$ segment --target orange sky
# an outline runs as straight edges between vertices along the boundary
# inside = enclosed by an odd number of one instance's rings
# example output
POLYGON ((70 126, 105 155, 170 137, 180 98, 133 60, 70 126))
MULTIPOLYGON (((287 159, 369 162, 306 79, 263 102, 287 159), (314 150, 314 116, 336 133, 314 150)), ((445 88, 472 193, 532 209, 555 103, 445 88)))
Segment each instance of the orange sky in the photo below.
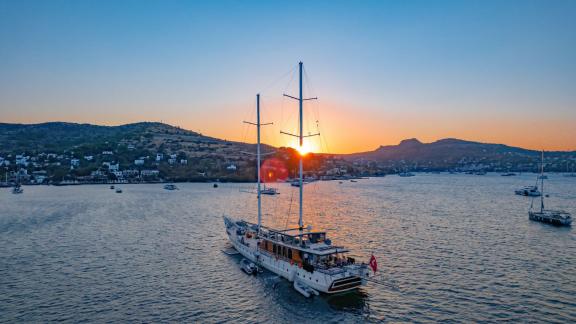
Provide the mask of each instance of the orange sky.
MULTIPOLYGON (((381 145, 394 145, 407 138, 416 138, 426 143, 445 138, 456 138, 474 141, 503 144, 538 150, 576 150, 576 121, 570 118, 559 118, 538 119, 533 116, 516 116, 500 113, 451 115, 434 113, 416 113, 408 111, 375 110, 363 109, 360 115, 354 107, 334 104, 322 106, 319 118, 321 137, 313 137, 306 140, 314 151, 334 153, 349 153, 374 150, 381 145)), ((205 110, 188 113, 184 110, 175 113, 170 109, 164 117, 163 122, 199 132, 206 135, 229 140, 255 142, 255 129, 242 123, 243 120, 254 120, 254 110, 249 102, 240 107, 232 106, 215 106, 205 110)), ((161 121, 156 118, 158 109, 144 109, 139 108, 138 114, 129 108, 112 116, 95 109, 85 109, 75 114, 59 115, 55 113, 36 114, 32 117, 23 116, 17 111, 11 112, 3 122, 14 122, 31 123, 49 121, 66 121, 110 125, 142 121, 161 121)), ((295 146, 295 139, 279 134, 280 130, 296 133, 296 113, 287 118, 288 112, 296 107, 284 107, 283 117, 275 105, 262 110, 262 122, 275 122, 272 126, 262 127, 262 141, 277 146, 295 146)), ((316 132, 315 122, 307 119, 310 129, 304 133, 316 132)))
POLYGON ((576 18, 576 1, 541 1, 523 5, 523 1, 437 2, 406 3, 399 1, 378 1, 363 5, 328 2, 306 2, 305 10, 296 15, 282 4, 231 2, 226 5, 208 1, 159 2, 141 1, 136 5, 116 6, 106 2, 75 1, 73 5, 60 5, 45 1, 7 1, 0 8, 0 122, 24 122, 66 121, 112 125, 143 121, 161 121, 216 137, 241 141, 255 141, 254 129, 242 124, 243 119, 254 120, 255 93, 263 93, 263 120, 276 123, 264 130, 263 141, 275 145, 290 145, 293 139, 279 134, 280 130, 295 132, 297 104, 282 101, 282 93, 298 94, 298 61, 304 62, 304 96, 320 97, 318 102, 306 102, 308 127, 305 133, 316 132, 316 119, 320 122, 322 137, 307 140, 321 152, 343 153, 373 150, 382 145, 398 144, 402 139, 416 138, 426 143, 448 137, 510 145, 539 150, 576 150, 576 18))

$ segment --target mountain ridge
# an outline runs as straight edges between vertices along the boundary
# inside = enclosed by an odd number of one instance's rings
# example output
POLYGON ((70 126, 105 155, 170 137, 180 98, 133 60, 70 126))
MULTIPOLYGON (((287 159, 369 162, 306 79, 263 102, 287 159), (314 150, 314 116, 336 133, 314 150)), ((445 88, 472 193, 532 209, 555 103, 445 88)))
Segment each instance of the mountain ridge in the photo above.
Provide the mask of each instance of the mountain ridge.
MULTIPOLYGON (((252 145, 253 143, 238 142, 226 140, 204 135, 198 132, 159 122, 137 122, 118 125, 102 125, 87 123, 81 123, 57 121, 47 122, 29 124, 23 123, 0 123, 0 136, 6 135, 6 130, 18 131, 29 130, 33 130, 37 131, 43 128, 51 128, 51 131, 70 131, 75 129, 86 128, 83 130, 114 130, 135 131, 154 126, 170 129, 177 129, 189 134, 217 141, 252 145)), ((376 152, 383 151, 391 148, 402 147, 406 148, 409 147, 415 148, 424 147, 428 145, 478 145, 499 146, 511 150, 531 152, 541 152, 538 150, 529 149, 500 143, 492 143, 461 139, 449 137, 440 139, 427 143, 422 142, 416 138, 410 138, 401 140, 398 144, 381 145, 374 150, 349 153, 325 153, 323 154, 347 157, 372 154, 376 152)), ((544 152, 551 153, 563 153, 576 152, 576 150, 552 150, 544 152)), ((0 143, 0 153, 2 148, 0 143)))

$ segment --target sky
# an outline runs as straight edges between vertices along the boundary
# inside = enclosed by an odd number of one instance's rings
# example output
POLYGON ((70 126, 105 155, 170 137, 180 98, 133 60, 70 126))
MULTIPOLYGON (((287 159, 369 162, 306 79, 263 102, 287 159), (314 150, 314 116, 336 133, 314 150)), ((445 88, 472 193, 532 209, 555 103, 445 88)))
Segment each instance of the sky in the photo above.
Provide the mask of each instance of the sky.
POLYGON ((367 151, 408 138, 429 142, 444 138, 454 138, 549 150, 576 150, 576 1, 487 0, 476 1, 174 1, 0 0, 0 122, 27 123, 62 121, 114 125, 143 121, 160 121, 224 139, 254 142, 255 130, 241 121, 255 118, 255 95, 261 93, 262 121, 274 122, 263 130, 263 141, 273 145, 293 145, 293 137, 280 135, 280 131, 296 132, 298 103, 282 96, 283 92, 297 96, 297 64, 303 60, 305 69, 304 96, 317 96, 318 100, 305 102, 305 134, 320 132, 321 136, 306 139, 311 150, 335 153, 367 151))

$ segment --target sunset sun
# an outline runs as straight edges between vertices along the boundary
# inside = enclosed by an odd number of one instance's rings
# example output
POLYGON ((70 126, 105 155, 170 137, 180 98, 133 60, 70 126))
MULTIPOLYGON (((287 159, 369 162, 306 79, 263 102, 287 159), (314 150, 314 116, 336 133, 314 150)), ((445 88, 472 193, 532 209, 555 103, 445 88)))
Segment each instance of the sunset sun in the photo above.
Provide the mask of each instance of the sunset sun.
POLYGON ((317 148, 309 142, 307 142, 305 141, 302 146, 299 146, 297 142, 296 144, 292 147, 298 151, 300 155, 304 156, 308 154, 309 153, 317 151, 317 148))

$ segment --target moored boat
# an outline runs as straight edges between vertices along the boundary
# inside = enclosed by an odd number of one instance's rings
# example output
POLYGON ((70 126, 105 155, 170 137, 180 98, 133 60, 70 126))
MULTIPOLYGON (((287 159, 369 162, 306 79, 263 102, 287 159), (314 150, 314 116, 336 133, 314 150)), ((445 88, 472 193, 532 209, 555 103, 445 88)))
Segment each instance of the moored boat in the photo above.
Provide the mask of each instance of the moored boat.
POLYGON ((244 258, 244 259, 241 260, 240 265, 241 269, 247 274, 251 275, 254 274, 254 275, 258 273, 258 269, 256 265, 251 261, 248 260, 244 258))
POLYGON ((271 187, 267 187, 265 185, 263 189, 261 189, 261 194, 270 195, 275 195, 279 194, 279 192, 277 188, 271 187))
MULTIPOLYGON (((312 231, 310 227, 305 228, 303 221, 303 159, 301 154, 299 161, 299 179, 290 184, 299 187, 299 214, 298 227, 279 229, 268 227, 262 225, 261 198, 262 190, 260 176, 260 125, 260 96, 257 95, 256 115, 257 119, 256 123, 249 123, 257 126, 257 164, 258 186, 258 223, 252 223, 245 220, 224 216, 224 221, 227 235, 234 248, 247 259, 264 268, 294 283, 294 288, 304 295, 310 296, 313 291, 331 294, 354 290, 361 286, 366 284, 369 279, 369 264, 358 262, 353 258, 347 256, 348 249, 343 246, 333 244, 324 231, 312 231)), ((302 127, 303 107, 302 84, 302 63, 299 63, 300 87, 300 94, 298 98, 287 96, 299 101, 299 130, 297 135, 288 134, 299 138, 299 146, 303 145, 304 132, 302 127)), ((370 262, 372 269, 376 272, 376 263, 374 257, 374 263, 370 262)))
POLYGON ((22 194, 24 191, 22 187, 20 187, 22 186, 18 184, 13 187, 12 192, 14 194, 22 194))
POLYGON ((535 221, 561 226, 570 226, 572 222, 572 218, 570 213, 562 210, 555 210, 545 209, 544 200, 544 196, 549 196, 544 194, 544 180, 548 178, 544 176, 544 152, 542 152, 542 157, 541 174, 539 178, 541 182, 542 195, 540 201, 540 210, 533 210, 533 199, 528 214, 530 220, 535 221))
POLYGON ((538 186, 527 186, 520 189, 515 190, 515 194, 518 195, 533 197, 536 197, 541 196, 541 192, 539 191, 538 186))

